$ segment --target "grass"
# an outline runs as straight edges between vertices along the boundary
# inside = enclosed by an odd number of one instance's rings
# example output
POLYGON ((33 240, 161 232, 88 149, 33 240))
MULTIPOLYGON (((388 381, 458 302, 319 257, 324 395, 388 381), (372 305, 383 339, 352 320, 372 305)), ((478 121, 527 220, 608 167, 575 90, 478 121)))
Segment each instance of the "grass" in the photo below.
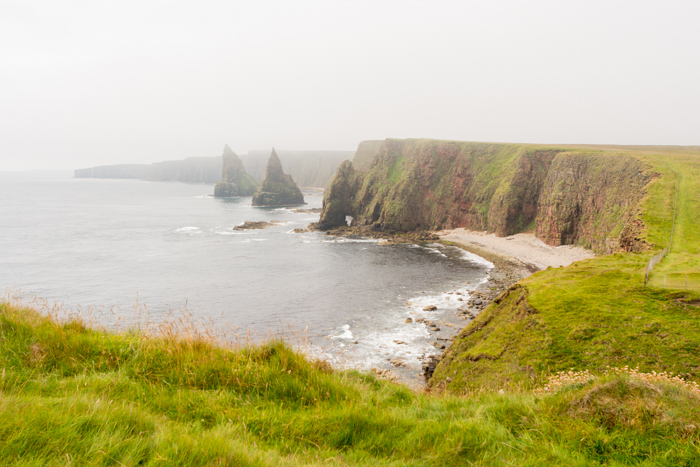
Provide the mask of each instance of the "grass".
POLYGON ((672 371, 695 381, 700 379, 700 286, 688 291, 661 287, 659 279, 668 276, 669 287, 673 278, 689 277, 692 283, 698 272, 700 240, 700 156, 681 151, 660 153, 652 148, 644 150, 630 150, 630 154, 647 162, 657 174, 640 208, 639 216, 646 226, 642 235, 651 247, 644 253, 619 253, 578 262, 566 268, 552 268, 535 274, 520 283, 484 312, 457 338, 436 370, 434 385, 456 393, 481 387, 511 385, 538 386, 542 375, 572 368, 600 371, 609 365, 640 367, 644 371, 672 371), (649 258, 669 244, 676 194, 678 199, 672 250, 652 273, 651 287, 644 288, 644 271, 649 258), (675 185, 679 173, 680 183, 675 185))
MULTIPOLYGON (((663 154, 654 158, 660 167, 666 166, 668 171, 673 175, 674 184, 677 183, 678 196, 672 200, 675 206, 676 219, 670 253, 655 268, 651 277, 652 284, 656 286, 662 286, 665 278, 668 287, 684 288, 686 279, 691 289, 700 291, 700 227, 700 164, 700 155, 677 152, 663 154)), ((666 229, 665 246, 669 244, 670 229, 666 229)), ((673 208, 669 206, 671 213, 673 208)))
POLYGON ((259 346, 224 349, 203 338, 149 337, 133 332, 116 334, 91 329, 76 320, 62 322, 42 316, 32 310, 0 303, 0 464, 4 465, 188 465, 266 466, 271 465, 442 465, 698 465, 700 438, 696 422, 700 417, 700 400, 694 391, 666 381, 645 382, 626 375, 604 375, 584 384, 564 385, 560 390, 538 396, 526 391, 474 392, 468 397, 414 393, 399 385, 366 374, 334 371, 322 362, 311 362, 278 341, 259 346))
MULTIPOLYGON (((669 243, 677 178, 680 173, 672 252, 654 270, 652 285, 662 276, 698 278, 700 165, 696 149, 614 148, 647 161, 658 174, 638 212, 650 250, 642 253, 620 253, 579 262, 565 268, 549 268, 517 284, 485 310, 454 342, 435 372, 432 393, 422 394, 367 374, 334 371, 324 362, 310 361, 281 342, 231 348, 221 347, 215 333, 179 332, 165 327, 160 333, 140 332, 110 333, 90 328, 77 319, 58 320, 8 302, 0 302, 0 465, 52 465, 236 465, 335 465, 438 466, 641 465, 700 466, 700 397, 692 385, 650 375, 667 372, 687 381, 700 381, 700 294, 643 286, 643 271, 649 258, 669 243), (639 371, 608 371, 609 366, 639 367, 639 371), (572 368, 587 371, 582 373, 551 374, 572 368)), ((504 145, 497 160, 507 163, 511 148, 504 145)), ((473 160, 488 156, 477 144, 473 160)))

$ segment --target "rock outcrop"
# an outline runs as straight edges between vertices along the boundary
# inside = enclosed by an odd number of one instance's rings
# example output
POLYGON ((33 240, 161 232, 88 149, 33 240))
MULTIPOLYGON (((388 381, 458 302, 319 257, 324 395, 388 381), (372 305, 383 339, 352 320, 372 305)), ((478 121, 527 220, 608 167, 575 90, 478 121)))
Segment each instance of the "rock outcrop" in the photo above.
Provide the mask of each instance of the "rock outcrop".
MULTIPOLYGON (((326 187, 335 173, 337 168, 343 161, 352 159, 354 152, 350 151, 330 151, 324 150, 306 151, 277 150, 277 154, 287 173, 291 175, 300 187, 326 187)), ((251 150, 245 155, 240 156, 249 173, 258 180, 262 180, 265 176, 266 166, 269 155, 268 151, 251 150)))
POLYGON ((214 197, 231 197, 250 196, 255 193, 257 186, 256 180, 249 174, 246 171, 242 161, 231 149, 228 145, 225 145, 222 156, 223 162, 221 171, 222 175, 222 179, 215 184, 214 197))
MULTIPOLYGON (((221 156, 211 157, 192 157, 182 160, 168 161, 149 164, 127 164, 104 166, 74 170, 75 178, 97 178, 142 179, 153 181, 174 181, 213 184, 224 180, 221 156)), ((278 155, 283 165, 300 186, 321 188, 327 185, 341 162, 352 159, 355 151, 331 151, 325 150, 305 151, 278 151, 278 155)), ((253 178, 257 188, 257 181, 264 178, 269 152, 254 150, 239 156, 246 170, 253 178)))
POLYGON ((385 140, 367 167, 367 156, 360 159, 365 171, 358 170, 349 161, 340 165, 325 194, 323 211, 316 227, 324 230, 347 225, 346 219, 351 216, 353 225, 379 231, 432 230, 461 227, 492 232, 502 237, 525 231, 534 231, 538 237, 550 245, 579 244, 600 252, 640 250, 645 245, 633 242, 637 210, 652 176, 647 165, 631 155, 579 148, 425 140, 385 140), (626 240, 619 240, 624 231, 626 240))
POLYGON ((294 205, 305 204, 303 196, 292 176, 284 173, 280 159, 273 148, 268 161, 265 178, 260 184, 252 199, 253 206, 290 206, 294 205))

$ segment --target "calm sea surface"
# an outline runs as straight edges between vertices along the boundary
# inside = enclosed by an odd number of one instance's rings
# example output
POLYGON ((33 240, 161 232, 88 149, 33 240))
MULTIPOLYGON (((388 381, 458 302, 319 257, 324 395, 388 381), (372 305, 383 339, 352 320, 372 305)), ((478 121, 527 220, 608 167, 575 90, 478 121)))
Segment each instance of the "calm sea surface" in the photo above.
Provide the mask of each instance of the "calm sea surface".
MULTIPOLYGON (((309 337, 308 351, 346 367, 395 369, 388 359, 401 359, 407 367, 397 370, 405 380, 417 376, 421 356, 437 352, 431 344, 438 336, 421 323, 405 323, 406 318, 423 317, 464 326, 455 313, 470 290, 487 277, 490 263, 454 248, 435 245, 386 246, 367 239, 333 238, 317 232, 293 233, 318 219, 318 215, 283 209, 251 207, 251 198, 213 199, 213 186, 124 180, 74 179, 71 173, 30 172, 24 173, 0 172, 0 291, 44 298, 61 303, 64 309, 103 310, 95 316, 106 327, 147 319, 133 310, 146 311, 150 322, 181 316, 185 309, 196 319, 217 327, 261 334, 291 328, 309 337), (245 221, 280 221, 276 226, 265 230, 235 231, 231 229, 245 221), (424 313, 423 306, 437 304, 438 311, 424 313)), ((322 195, 318 192, 305 192, 306 208, 321 208, 322 195)))

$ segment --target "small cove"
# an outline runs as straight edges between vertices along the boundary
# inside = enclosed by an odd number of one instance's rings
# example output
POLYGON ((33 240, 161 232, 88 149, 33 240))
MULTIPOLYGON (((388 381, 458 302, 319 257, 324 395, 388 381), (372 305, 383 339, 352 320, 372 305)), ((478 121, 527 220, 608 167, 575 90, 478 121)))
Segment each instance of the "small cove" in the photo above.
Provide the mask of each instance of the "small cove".
MULTIPOLYGON (((21 290, 23 294, 57 301, 66 308, 109 310, 99 315, 100 325, 131 325, 141 316, 132 312, 137 303, 153 323, 186 310, 198 320, 218 328, 237 329, 239 333, 266 336, 270 332, 285 331, 292 343, 301 335, 308 352, 342 367, 391 369, 405 381, 419 381, 421 357, 440 352, 429 343, 446 338, 465 323, 456 312, 469 292, 486 279, 490 264, 459 249, 437 245, 382 245, 372 239, 328 237, 319 232, 293 232, 318 219, 318 214, 285 208, 253 208, 249 198, 213 199, 213 186, 127 180, 73 179, 70 173, 0 173, 0 243, 0 290, 21 290), (236 231, 232 228, 247 222, 276 222, 270 228, 236 231), (416 317, 443 323, 439 332, 430 332, 416 317), (422 311, 427 305, 437 305, 436 311, 422 311), (397 368, 389 360, 401 361, 406 366, 397 368)), ((307 210, 321 208, 322 194, 317 191, 306 191, 307 210)))

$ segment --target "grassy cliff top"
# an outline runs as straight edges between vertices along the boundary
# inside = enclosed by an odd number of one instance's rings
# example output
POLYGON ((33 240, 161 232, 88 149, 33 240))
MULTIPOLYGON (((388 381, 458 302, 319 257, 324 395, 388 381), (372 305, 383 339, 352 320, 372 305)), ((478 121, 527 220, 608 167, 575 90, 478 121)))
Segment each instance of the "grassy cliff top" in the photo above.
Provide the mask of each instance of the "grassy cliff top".
POLYGON ((476 392, 465 398, 417 394, 396 384, 354 372, 333 372, 325 363, 311 362, 277 341, 257 347, 225 350, 201 338, 147 337, 135 333, 113 334, 89 329, 78 321, 58 322, 41 316, 31 310, 0 302, 0 464, 5 465, 181 465, 185 466, 354 465, 630 465, 635 464, 690 465, 700 457, 700 404, 699 389, 650 375, 612 374, 595 378, 588 375, 561 375, 549 383, 553 389, 539 395, 529 392, 476 392))
POLYGON ((700 153, 694 152, 697 148, 617 147, 596 147, 592 149, 632 155, 647 162, 658 175, 650 185, 638 217, 644 224, 643 235, 652 247, 642 253, 619 253, 578 262, 566 268, 553 268, 539 272, 524 280, 488 308, 456 339, 436 371, 434 384, 458 393, 469 388, 510 384, 537 384, 541 375, 570 368, 600 370, 608 366, 638 365, 644 371, 673 371, 697 382, 700 378, 700 228, 700 153), (644 287, 644 274, 649 258, 671 244, 671 250, 651 273, 649 287, 644 287))

